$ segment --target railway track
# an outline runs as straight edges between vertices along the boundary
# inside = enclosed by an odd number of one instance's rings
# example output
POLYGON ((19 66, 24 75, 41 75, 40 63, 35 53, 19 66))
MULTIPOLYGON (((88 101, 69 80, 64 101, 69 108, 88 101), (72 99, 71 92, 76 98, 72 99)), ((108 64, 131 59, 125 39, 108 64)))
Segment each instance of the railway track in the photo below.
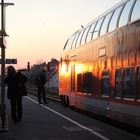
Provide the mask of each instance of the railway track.
MULTIPOLYGON (((46 92, 46 98, 56 101, 60 102, 60 99, 58 93, 54 91, 49 90, 47 91, 46 92)), ((31 95, 37 96, 37 88, 27 88, 27 92, 30 94, 33 94, 31 95)))

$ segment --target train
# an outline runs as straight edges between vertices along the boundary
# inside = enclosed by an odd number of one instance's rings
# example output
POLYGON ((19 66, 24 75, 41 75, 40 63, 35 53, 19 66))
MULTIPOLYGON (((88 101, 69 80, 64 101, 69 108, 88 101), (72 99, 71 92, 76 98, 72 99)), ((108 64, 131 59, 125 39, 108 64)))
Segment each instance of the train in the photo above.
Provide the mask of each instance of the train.
POLYGON ((87 112, 99 115, 101 116, 120 123, 135 127, 140 130, 140 10, 140 0, 122 0, 111 8, 105 12, 101 15, 94 19, 85 26, 78 30, 70 36, 63 47, 59 65, 59 95, 62 103, 66 106, 74 107, 87 112))

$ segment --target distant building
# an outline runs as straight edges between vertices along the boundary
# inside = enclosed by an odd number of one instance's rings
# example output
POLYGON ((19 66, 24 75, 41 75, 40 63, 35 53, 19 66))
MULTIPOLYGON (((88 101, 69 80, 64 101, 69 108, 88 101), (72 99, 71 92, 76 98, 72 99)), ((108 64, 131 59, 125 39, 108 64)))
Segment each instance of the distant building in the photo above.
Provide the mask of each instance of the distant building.
POLYGON ((58 85, 59 85, 58 81, 59 83, 58 78, 58 73, 59 61, 57 59, 53 58, 52 57, 51 61, 46 64, 45 62, 41 64, 36 64, 31 67, 29 71, 26 70, 25 73, 28 78, 28 84, 30 87, 35 86, 35 82, 36 76, 37 78, 44 67, 46 71, 46 77, 47 81, 45 85, 46 89, 49 90, 58 92, 58 85))
POLYGON ((58 81, 59 83, 58 78, 58 71, 59 61, 53 58, 52 58, 50 62, 49 63, 49 71, 47 72, 47 76, 46 74, 48 80, 47 81, 45 85, 47 89, 47 90, 51 90, 52 92, 52 90, 57 92, 58 90, 58 83, 59 85, 58 81))

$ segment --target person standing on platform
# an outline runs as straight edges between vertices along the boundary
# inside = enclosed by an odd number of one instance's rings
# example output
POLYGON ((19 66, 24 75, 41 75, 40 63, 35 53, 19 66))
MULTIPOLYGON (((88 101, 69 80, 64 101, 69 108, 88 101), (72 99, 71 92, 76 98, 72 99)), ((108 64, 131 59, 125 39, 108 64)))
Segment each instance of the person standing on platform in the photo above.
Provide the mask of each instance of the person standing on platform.
POLYGON ((36 82, 38 90, 38 103, 41 104, 42 104, 41 99, 41 95, 43 97, 43 101, 45 105, 47 102, 46 103, 45 90, 46 76, 45 75, 46 71, 43 69, 39 76, 37 77, 36 82))
MULTIPOLYGON (((7 91, 7 97, 10 101, 11 109, 11 115, 13 122, 20 122, 22 118, 22 100, 23 92, 22 95, 20 91, 19 93, 19 85, 23 85, 22 84, 24 80, 24 84, 27 80, 27 78, 23 76, 21 76, 22 74, 20 76, 19 71, 17 74, 15 68, 13 66, 9 66, 7 70, 7 75, 5 79, 5 84, 9 85, 8 86, 7 91)), ((25 89, 24 94, 26 91, 25 89)))
POLYGON ((22 119, 22 98, 23 96, 27 96, 27 92, 25 84, 27 81, 28 80, 26 76, 21 73, 23 72, 19 71, 18 71, 15 76, 15 80, 16 94, 16 104, 17 108, 16 106, 17 110, 17 113, 16 120, 20 122, 22 119))

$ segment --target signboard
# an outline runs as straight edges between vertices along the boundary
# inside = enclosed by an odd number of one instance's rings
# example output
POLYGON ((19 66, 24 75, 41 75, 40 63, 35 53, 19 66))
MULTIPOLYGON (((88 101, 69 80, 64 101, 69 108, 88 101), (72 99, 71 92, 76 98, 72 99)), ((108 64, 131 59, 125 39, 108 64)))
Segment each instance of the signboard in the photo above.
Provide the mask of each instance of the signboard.
POLYGON ((104 47, 100 48, 99 49, 98 56, 101 57, 105 56, 106 54, 106 48, 104 47))
MULTIPOLYGON (((17 64, 17 59, 5 59, 4 63, 5 61, 5 64, 17 64)), ((2 64, 2 60, 0 58, 0 64, 2 64)))

